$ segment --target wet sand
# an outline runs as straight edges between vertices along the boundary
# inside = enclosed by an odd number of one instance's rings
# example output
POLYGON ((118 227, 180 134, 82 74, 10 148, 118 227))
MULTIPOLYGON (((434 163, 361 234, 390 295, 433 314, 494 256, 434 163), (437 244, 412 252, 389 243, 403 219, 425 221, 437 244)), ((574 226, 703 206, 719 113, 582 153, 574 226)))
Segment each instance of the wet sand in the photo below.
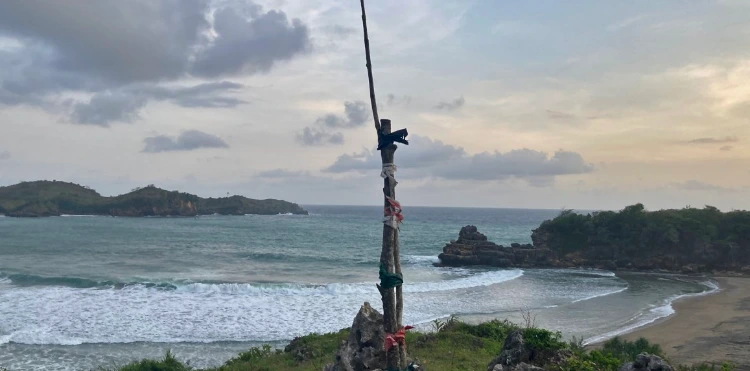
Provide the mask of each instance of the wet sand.
POLYGON ((737 365, 737 371, 750 371, 750 277, 714 277, 720 287, 720 291, 709 295, 676 301, 673 305, 676 313, 662 321, 621 336, 623 339, 632 340, 643 337, 654 343, 660 344, 673 364, 691 364, 701 362, 713 362, 719 364, 727 360, 737 365))

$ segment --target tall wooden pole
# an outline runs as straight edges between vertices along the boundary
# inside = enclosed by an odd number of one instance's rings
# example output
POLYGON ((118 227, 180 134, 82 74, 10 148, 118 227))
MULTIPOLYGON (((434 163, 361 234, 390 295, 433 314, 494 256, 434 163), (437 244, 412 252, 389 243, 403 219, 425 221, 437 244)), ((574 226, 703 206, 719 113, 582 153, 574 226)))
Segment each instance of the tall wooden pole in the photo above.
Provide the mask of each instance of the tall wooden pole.
POLYGON ((376 99, 374 90, 374 86, 371 62, 369 44, 369 40, 366 22, 366 16, 365 9, 364 0, 360 0, 361 4, 362 16, 362 20, 364 32, 364 41, 366 56, 366 65, 368 73, 369 89, 372 110, 373 112, 374 125, 377 133, 381 133, 381 129, 380 122, 377 110, 376 99))
MULTIPOLYGON (((403 327, 402 320, 403 305, 402 288, 400 285, 395 288, 384 288, 378 286, 382 299, 384 320, 384 329, 387 334, 394 334, 403 327)), ((381 265, 385 267, 388 273, 402 275, 399 252, 397 223, 394 227, 386 223, 383 227, 382 247, 380 261, 381 265)), ((364 39, 368 76, 370 97, 375 128, 379 138, 384 135, 391 134, 391 121, 386 119, 380 120, 378 116, 374 87, 365 9, 364 0, 360 0, 364 33, 364 39)), ((402 370, 406 368, 406 354, 404 344, 399 344, 387 351, 386 366, 388 370, 402 370)), ((384 198, 384 217, 388 216, 385 211, 391 206, 388 199, 395 200, 395 188, 397 183, 393 176, 385 176, 383 190, 384 198)), ((381 158, 383 166, 394 164, 394 155, 397 148, 396 144, 391 144, 381 149, 381 158)))

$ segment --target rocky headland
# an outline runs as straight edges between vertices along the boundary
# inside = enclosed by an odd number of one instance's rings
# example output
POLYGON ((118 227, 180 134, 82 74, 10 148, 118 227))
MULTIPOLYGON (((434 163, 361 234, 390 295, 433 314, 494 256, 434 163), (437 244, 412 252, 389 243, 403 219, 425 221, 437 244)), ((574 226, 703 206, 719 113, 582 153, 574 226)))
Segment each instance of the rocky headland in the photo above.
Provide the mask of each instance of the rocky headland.
POLYGON ((291 213, 306 215, 309 213, 297 204, 281 200, 270 199, 260 200, 237 196, 214 198, 204 198, 188 193, 164 190, 152 185, 135 189, 128 193, 112 197, 106 197, 87 187, 72 183, 57 181, 24 182, 9 186, 0 187, 0 214, 12 217, 40 217, 66 215, 98 215, 128 217, 161 216, 189 216, 219 214, 224 215, 240 215, 249 214, 270 215, 291 213))
POLYGON ((735 211, 724 213, 710 206, 703 209, 662 210, 651 212, 644 210, 643 205, 637 204, 616 212, 611 211, 586 214, 565 211, 555 218, 544 222, 531 233, 532 244, 514 244, 503 246, 492 242, 474 226, 464 226, 459 233, 459 238, 447 244, 440 255, 440 266, 462 266, 481 265, 499 267, 516 267, 563 268, 584 267, 610 270, 655 271, 689 273, 709 273, 750 274, 750 211, 735 211))

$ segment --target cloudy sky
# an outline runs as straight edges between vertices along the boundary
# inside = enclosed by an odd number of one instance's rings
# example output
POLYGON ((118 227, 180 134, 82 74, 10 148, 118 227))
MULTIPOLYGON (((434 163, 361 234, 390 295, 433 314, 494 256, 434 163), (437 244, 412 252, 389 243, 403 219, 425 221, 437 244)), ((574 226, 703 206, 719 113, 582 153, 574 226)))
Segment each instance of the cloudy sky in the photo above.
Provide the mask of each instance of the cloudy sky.
MULTIPOLYGON (((650 209, 711 205, 726 209, 750 209, 750 4, 745 0, 598 1, 369 0, 368 15, 378 106, 381 118, 391 118, 395 129, 407 127, 412 144, 396 151, 398 198, 405 205, 549 208, 616 209, 641 201, 650 209)), ((149 183, 208 196, 240 194, 256 198, 281 198, 305 204, 380 204, 380 167, 369 103, 358 0, 269 0, 247 1, 172 0, 156 1, 13 0, 0 2, 0 186, 24 180, 57 179, 89 185, 105 195, 115 195, 149 183)))

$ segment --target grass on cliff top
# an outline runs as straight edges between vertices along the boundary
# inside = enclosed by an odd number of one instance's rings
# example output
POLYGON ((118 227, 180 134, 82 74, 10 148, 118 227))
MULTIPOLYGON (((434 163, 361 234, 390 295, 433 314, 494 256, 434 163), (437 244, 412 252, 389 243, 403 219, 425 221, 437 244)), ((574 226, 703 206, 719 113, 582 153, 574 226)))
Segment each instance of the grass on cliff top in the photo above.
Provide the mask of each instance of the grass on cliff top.
MULTIPOLYGON (((622 363, 634 360, 642 351, 665 357, 660 347, 641 338, 633 343, 616 338, 607 342, 598 350, 587 351, 580 341, 563 342, 560 333, 532 327, 522 328, 507 321, 496 320, 476 325, 465 324, 453 318, 448 321, 434 323, 435 333, 407 333, 408 352, 411 357, 419 359, 425 370, 433 371, 463 371, 486 370, 489 363, 498 355, 509 332, 518 329, 523 331, 525 340, 537 355, 545 355, 564 348, 573 354, 566 364, 559 365, 540 365, 551 371, 616 371, 622 363)), ((293 350, 289 352, 273 349, 269 346, 254 348, 240 354, 219 367, 203 370, 208 371, 321 371, 325 365, 333 361, 338 347, 348 336, 349 330, 345 329, 335 333, 323 334, 311 334, 297 339, 293 350)), ((180 362, 169 351, 163 360, 144 360, 112 369, 101 368, 97 371, 198 371, 187 364, 180 362)), ((696 366, 680 366, 677 371, 729 371, 733 369, 730 365, 713 366, 704 364, 696 366)))

